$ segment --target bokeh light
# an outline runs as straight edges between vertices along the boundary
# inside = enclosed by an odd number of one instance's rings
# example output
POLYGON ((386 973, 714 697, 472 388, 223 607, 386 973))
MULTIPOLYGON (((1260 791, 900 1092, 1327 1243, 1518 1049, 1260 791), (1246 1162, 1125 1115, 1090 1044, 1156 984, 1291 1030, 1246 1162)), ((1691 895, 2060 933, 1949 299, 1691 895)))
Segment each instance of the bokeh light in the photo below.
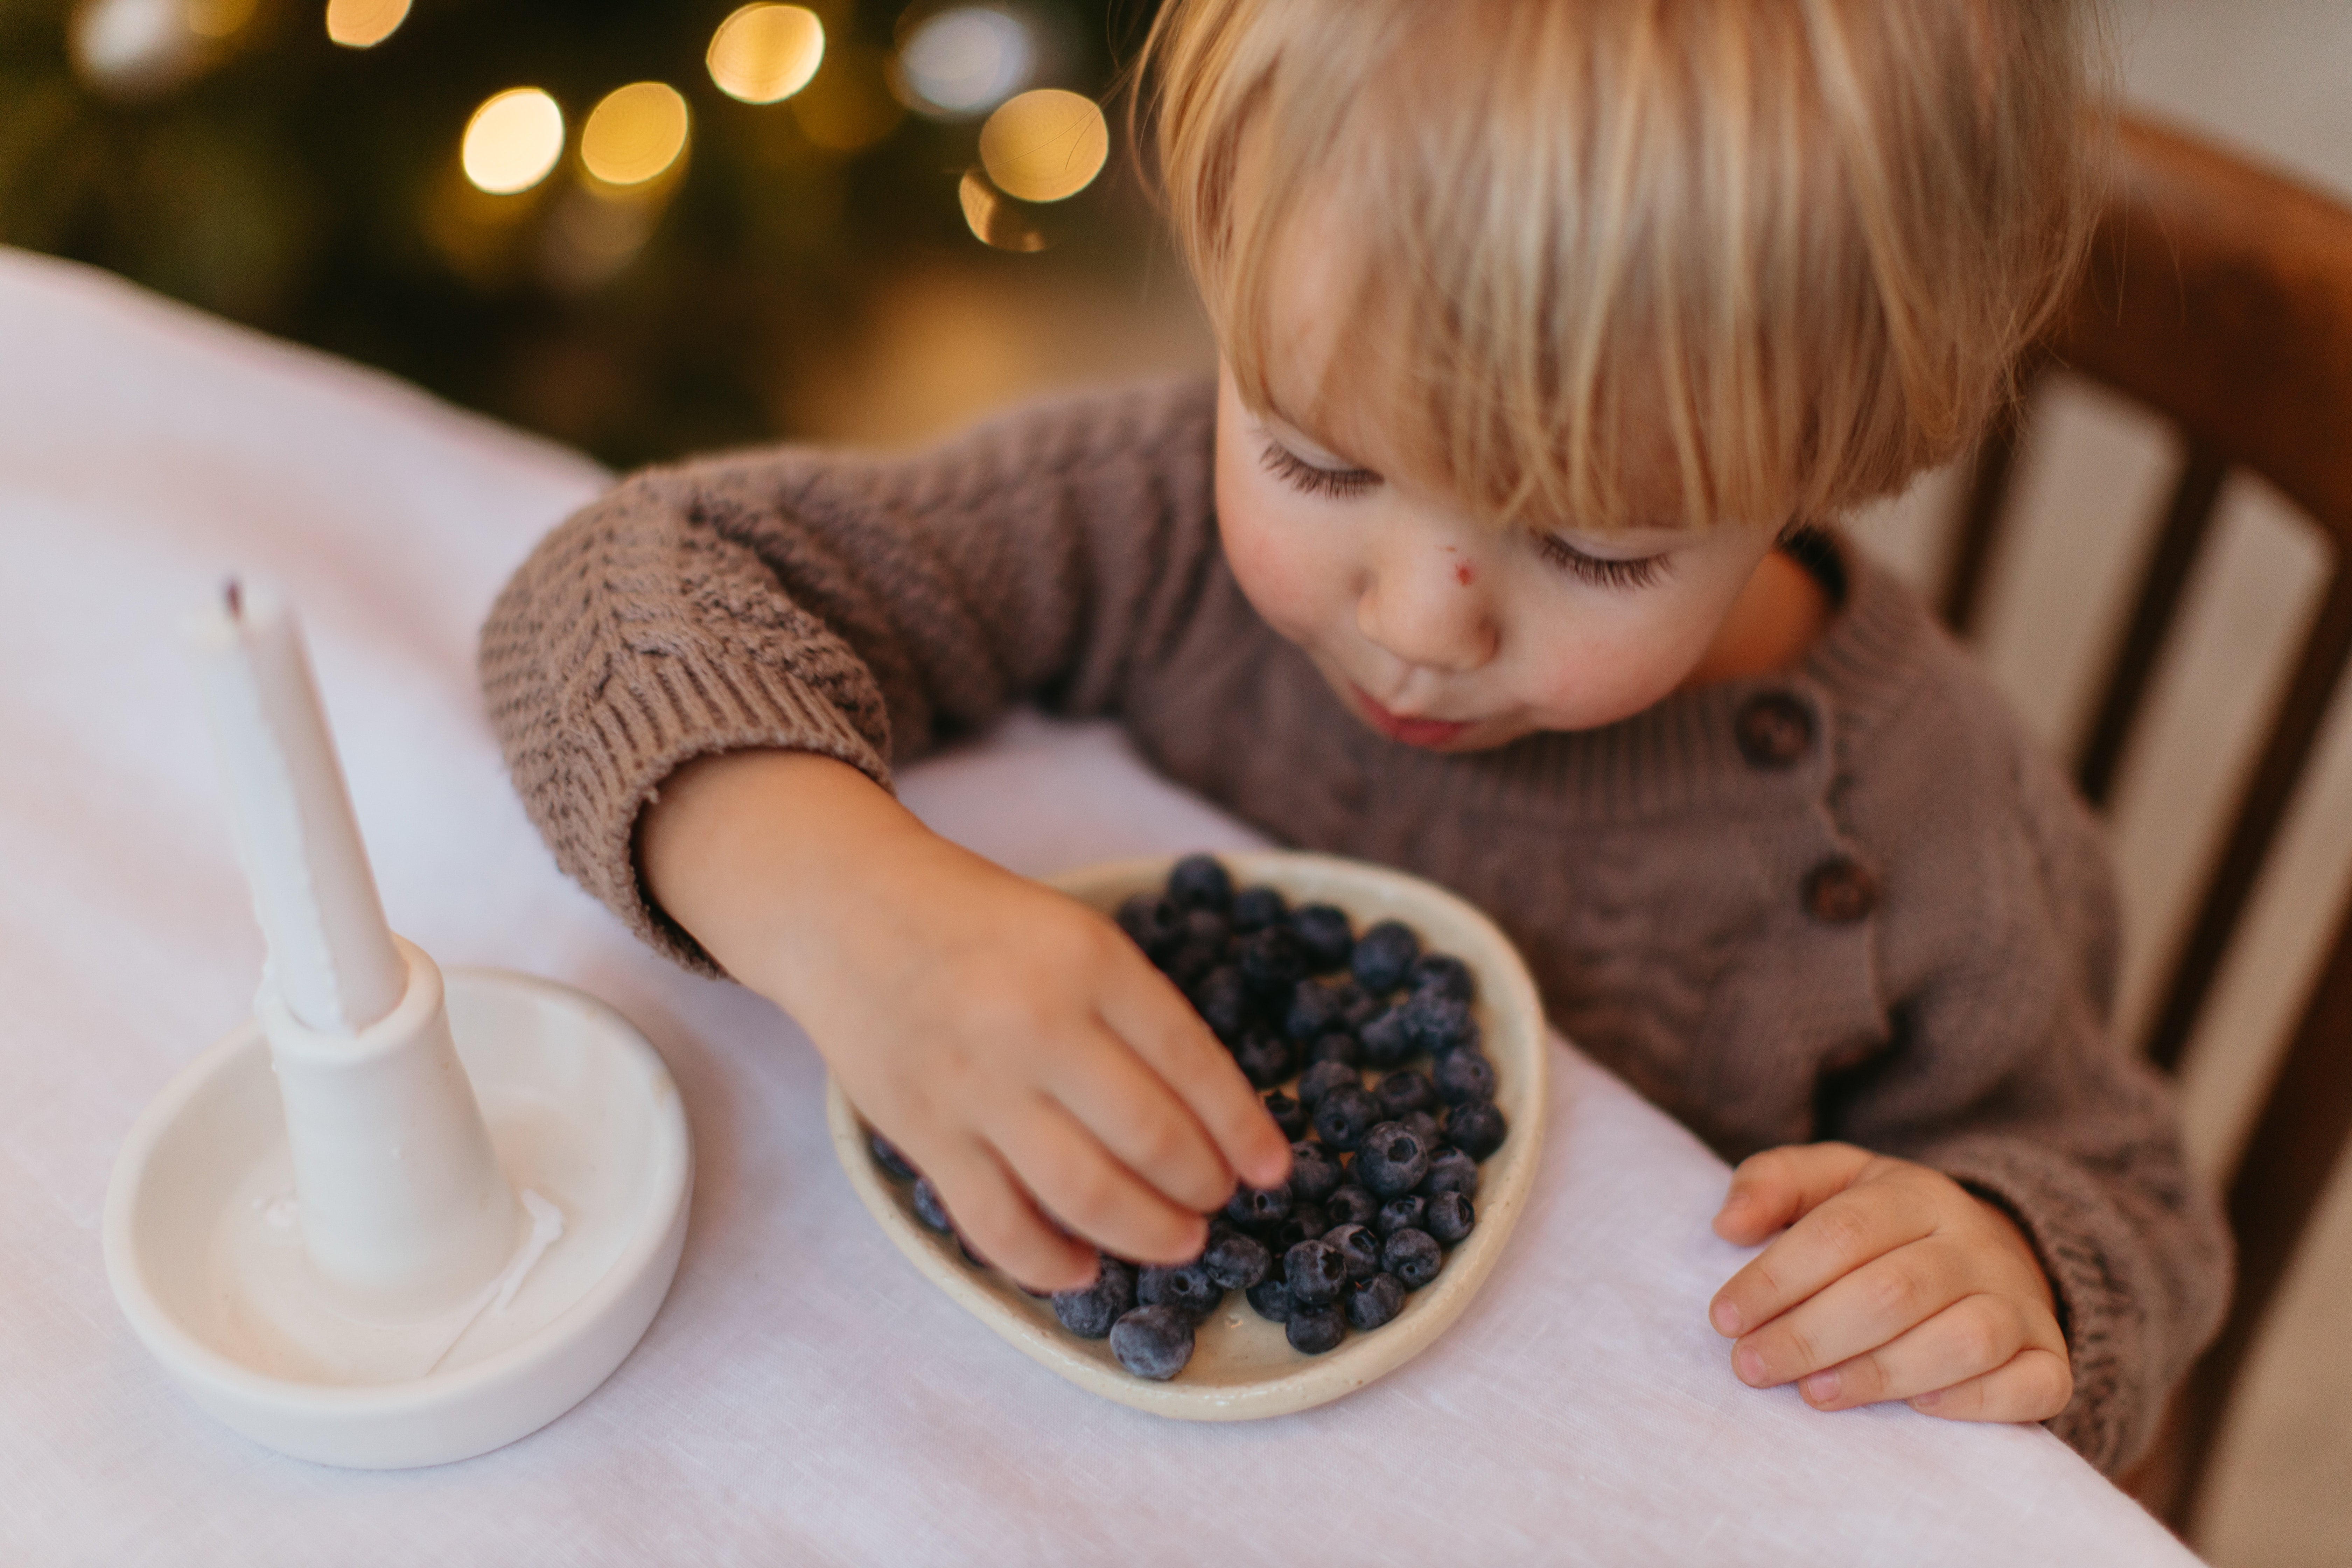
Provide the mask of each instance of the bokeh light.
POLYGON ((350 48, 367 48, 381 43, 400 26, 410 12, 410 0, 328 0, 325 15, 326 30, 332 43, 350 48))
POLYGON ((517 88, 496 94, 475 110, 463 137, 461 162, 467 179, 479 189, 496 195, 518 194, 538 184, 553 169, 562 152, 566 136, 562 113, 550 94, 537 88, 517 88))
POLYGON ((973 169, 963 174, 958 194, 967 223, 975 237, 994 248, 1018 252, 1034 252, 1045 249, 1049 240, 1038 226, 997 191, 982 170, 973 169))
POLYGON ((688 132, 688 110, 677 90, 659 81, 640 81, 613 90, 597 104, 583 127, 581 142, 581 160, 591 174, 610 185, 635 185, 651 180, 669 170, 686 148, 688 132))
POLYGON ((824 58, 825 41, 822 22, 814 13, 798 5, 754 4, 740 7, 723 21, 713 37, 706 59, 709 73, 721 90, 740 100, 762 104, 777 102, 801 90, 813 79, 824 58))
POLYGON ((979 139, 980 154, 989 177, 1002 192, 1026 202, 1047 203, 1064 200, 1085 189, 1104 167, 1109 146, 1108 127, 1097 103, 1080 94, 1045 88, 1023 93, 1002 105, 985 122, 979 139))
POLYGON ((192 26, 184 0, 79 0, 68 26, 68 52, 77 73, 91 85, 118 95, 137 96, 162 91, 194 76, 205 64, 204 40, 192 26))
POLYGON ((895 78, 913 108, 937 115, 967 115, 983 112, 1019 90, 1028 81, 1035 63, 1035 47, 1024 24, 1007 12, 982 6, 960 6, 941 11, 920 21, 907 36, 898 56, 895 78))

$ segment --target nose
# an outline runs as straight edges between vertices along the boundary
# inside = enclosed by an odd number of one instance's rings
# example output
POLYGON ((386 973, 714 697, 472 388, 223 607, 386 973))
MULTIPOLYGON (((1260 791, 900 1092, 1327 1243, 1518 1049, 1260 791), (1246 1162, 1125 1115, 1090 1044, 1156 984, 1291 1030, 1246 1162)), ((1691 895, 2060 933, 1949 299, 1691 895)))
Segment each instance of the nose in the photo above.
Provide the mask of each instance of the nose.
POLYGON ((1424 548, 1381 562, 1370 574, 1358 598, 1356 616, 1360 635, 1411 667, 1448 674, 1465 674, 1483 667, 1494 658, 1499 638, 1487 591, 1468 554, 1424 548))

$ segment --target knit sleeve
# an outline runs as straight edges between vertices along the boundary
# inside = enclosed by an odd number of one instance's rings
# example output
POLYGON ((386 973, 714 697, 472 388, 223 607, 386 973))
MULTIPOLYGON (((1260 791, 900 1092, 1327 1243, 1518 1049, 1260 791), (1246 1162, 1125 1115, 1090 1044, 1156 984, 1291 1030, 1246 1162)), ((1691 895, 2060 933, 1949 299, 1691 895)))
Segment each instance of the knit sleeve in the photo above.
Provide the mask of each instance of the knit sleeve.
POLYGON ((482 633, 478 673, 516 788, 562 867, 656 947, 691 968, 712 971, 708 955, 647 899, 633 852, 636 819, 669 773, 700 754, 765 746, 837 757, 887 787, 893 768, 1025 698, 1068 712, 1114 710, 1129 671, 1181 608, 1170 596, 1196 574, 1185 563, 1214 550, 1211 465, 1213 402, 1206 388, 1185 384, 1049 405, 1013 414, 923 455, 892 458, 781 448, 645 471, 569 519, 540 543, 499 595, 482 633))
POLYGON ((1891 906, 1911 901, 1910 938, 1887 941, 1894 1047, 1843 1083, 1824 1084, 1824 1133, 1939 1169, 2013 1216, 2030 1238, 2053 1285, 2071 1355, 2074 1395, 2050 1428, 2107 1473, 2126 1468, 2152 1440, 2172 1389, 2217 1330, 2229 1291, 2230 1247, 2217 1201, 2188 1167, 2169 1085, 2115 1039, 2109 1018, 2117 964, 2118 911, 2110 863, 2099 827, 2037 745, 2005 724, 1990 741, 1979 730, 1974 766, 1962 768, 1973 802, 1942 795, 1942 815, 1911 816, 1912 858, 1895 855, 1885 894, 1891 906))

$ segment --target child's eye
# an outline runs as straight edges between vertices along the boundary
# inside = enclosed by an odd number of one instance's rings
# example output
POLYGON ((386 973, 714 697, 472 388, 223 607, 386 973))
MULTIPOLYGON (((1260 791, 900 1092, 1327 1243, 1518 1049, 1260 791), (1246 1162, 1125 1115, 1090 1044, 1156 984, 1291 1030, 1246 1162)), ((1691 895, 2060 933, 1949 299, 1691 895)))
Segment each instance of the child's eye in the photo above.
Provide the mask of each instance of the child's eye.
POLYGON ((1670 552, 1631 558, 1611 558, 1592 555, 1579 550, 1555 535, 1538 535, 1538 547, 1547 560, 1595 586, 1632 591, 1650 587, 1671 571, 1670 552))
POLYGON ((1381 484, 1380 475, 1362 468, 1326 468, 1306 461, 1278 443, 1269 440, 1263 449, 1263 466, 1291 487, 1309 495, 1343 499, 1356 496, 1381 484))

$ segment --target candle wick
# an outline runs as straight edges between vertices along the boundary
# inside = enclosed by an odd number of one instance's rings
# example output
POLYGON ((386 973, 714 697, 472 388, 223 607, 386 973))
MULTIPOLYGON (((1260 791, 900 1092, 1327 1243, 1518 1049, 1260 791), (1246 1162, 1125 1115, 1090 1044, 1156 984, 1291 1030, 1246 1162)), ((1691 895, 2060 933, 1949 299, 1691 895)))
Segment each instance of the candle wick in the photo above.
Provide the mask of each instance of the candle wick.
POLYGON ((233 576, 226 580, 225 586, 225 598, 228 616, 234 620, 242 620, 242 591, 240 580, 233 576))

